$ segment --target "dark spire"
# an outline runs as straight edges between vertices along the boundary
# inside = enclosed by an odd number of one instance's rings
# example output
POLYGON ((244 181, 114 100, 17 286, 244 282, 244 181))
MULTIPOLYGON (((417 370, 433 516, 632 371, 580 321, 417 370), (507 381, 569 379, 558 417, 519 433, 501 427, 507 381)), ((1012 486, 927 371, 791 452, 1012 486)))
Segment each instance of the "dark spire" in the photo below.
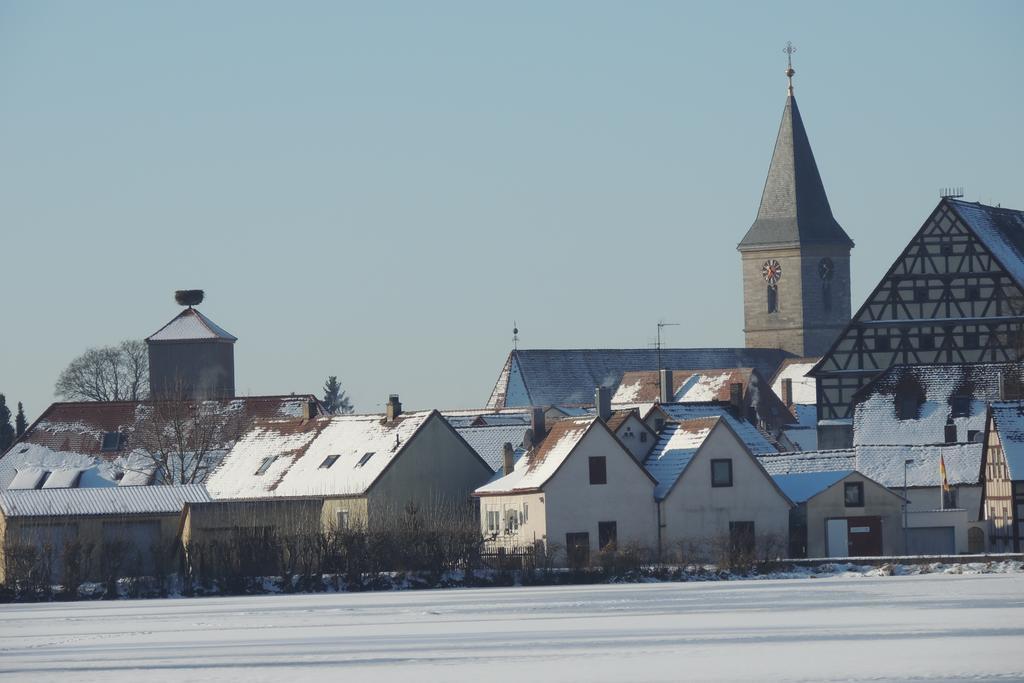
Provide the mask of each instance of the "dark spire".
MULTIPOLYGON (((853 247, 853 242, 834 218, 815 161, 793 92, 792 77, 795 72, 790 61, 786 73, 789 83, 786 103, 756 220, 738 246, 740 250, 772 245, 791 246, 802 244, 839 244, 853 247)), ((787 56, 796 50, 787 44, 787 56)))

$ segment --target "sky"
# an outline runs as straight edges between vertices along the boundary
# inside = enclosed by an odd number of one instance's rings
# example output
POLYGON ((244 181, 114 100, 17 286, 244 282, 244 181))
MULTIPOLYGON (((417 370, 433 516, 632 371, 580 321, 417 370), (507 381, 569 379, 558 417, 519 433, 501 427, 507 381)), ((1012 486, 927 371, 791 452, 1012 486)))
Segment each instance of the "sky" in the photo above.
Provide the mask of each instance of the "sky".
POLYGON ((236 336, 236 386, 239 394, 320 393, 326 375, 337 375, 360 412, 379 411, 391 392, 412 408, 480 406, 486 401, 519 327, 521 348, 645 347, 653 341, 658 320, 682 324, 666 329, 665 344, 674 347, 743 345, 738 243, 754 219, 785 99, 785 42, 793 41, 796 95, 835 215, 853 240, 853 303, 857 307, 937 203, 941 186, 964 186, 966 199, 1023 209, 1023 2, 902 2, 812 3, 410 2, 0 2, 0 264, 4 309, 0 322, 0 392, 35 416, 53 400, 53 383, 63 367, 86 348, 150 335, 176 314, 174 289, 205 288, 203 312, 236 336))

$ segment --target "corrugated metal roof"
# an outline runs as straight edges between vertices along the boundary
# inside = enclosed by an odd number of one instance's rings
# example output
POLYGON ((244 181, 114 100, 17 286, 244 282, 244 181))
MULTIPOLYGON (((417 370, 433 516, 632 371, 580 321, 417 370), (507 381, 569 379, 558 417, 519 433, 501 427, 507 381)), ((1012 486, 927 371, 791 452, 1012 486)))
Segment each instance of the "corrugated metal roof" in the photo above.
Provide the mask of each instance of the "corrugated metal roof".
POLYGON ((172 513, 179 512, 185 503, 211 501, 210 496, 203 485, 186 485, 182 486, 151 486, 72 489, 11 490, 0 493, 0 509, 6 517, 30 517, 172 513))

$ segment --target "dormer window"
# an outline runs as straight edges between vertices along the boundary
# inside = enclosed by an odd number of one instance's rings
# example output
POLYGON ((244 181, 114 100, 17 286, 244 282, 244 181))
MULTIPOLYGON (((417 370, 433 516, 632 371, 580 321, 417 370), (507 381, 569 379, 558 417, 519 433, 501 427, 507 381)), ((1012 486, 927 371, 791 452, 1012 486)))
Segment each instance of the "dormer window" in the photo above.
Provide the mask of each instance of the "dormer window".
POLYGON ((951 415, 955 418, 968 416, 970 411, 970 396, 960 395, 956 395, 951 398, 951 415))
POLYGON ((124 436, 121 432, 113 431, 103 433, 101 443, 101 452, 117 452, 123 447, 125 439, 124 436))
POLYGON ((916 382, 911 381, 909 382, 903 382, 897 389, 895 397, 895 410, 897 418, 901 420, 914 420, 919 418, 920 407, 923 405, 925 398, 919 386, 916 382))

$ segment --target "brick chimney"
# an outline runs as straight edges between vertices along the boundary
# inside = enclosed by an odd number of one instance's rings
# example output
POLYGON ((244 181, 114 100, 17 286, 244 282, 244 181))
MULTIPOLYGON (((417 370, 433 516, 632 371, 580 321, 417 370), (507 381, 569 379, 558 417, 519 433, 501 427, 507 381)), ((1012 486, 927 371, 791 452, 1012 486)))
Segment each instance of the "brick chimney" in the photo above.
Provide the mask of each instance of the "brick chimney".
POLYGON ((730 406, 735 410, 737 415, 741 417, 745 415, 743 395, 743 383, 739 382, 730 383, 730 406))
POLYGON ((394 420, 402 414, 402 406, 400 402, 398 394, 390 394, 386 406, 386 418, 389 422, 394 420))
POLYGON ((610 419, 612 411, 611 408, 611 393, 609 388, 604 386, 595 388, 595 408, 598 416, 601 420, 606 422, 610 419))
POLYGON ((674 403, 673 378, 673 374, 671 370, 660 370, 659 381, 659 403, 674 403))
POLYGON ((513 472, 514 468, 514 450, 513 445, 509 442, 505 442, 503 446, 503 475, 507 476, 513 472))
POLYGON ((791 407, 793 404, 792 378, 783 378, 781 381, 781 390, 782 394, 781 398, 783 402, 787 407, 791 407))

